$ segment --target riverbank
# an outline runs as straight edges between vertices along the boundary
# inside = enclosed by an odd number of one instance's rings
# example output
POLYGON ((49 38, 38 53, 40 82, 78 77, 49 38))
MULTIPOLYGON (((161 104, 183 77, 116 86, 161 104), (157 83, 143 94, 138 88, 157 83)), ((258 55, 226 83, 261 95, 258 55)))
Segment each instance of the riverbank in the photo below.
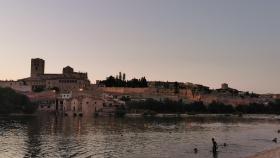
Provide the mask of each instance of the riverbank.
POLYGON ((239 117, 238 115, 230 114, 194 114, 196 115, 188 114, 156 114, 152 115, 146 114, 141 114, 130 113, 126 114, 126 117, 158 117, 169 118, 167 117, 173 118, 180 117, 184 118, 191 117, 239 117))
POLYGON ((253 119, 267 119, 280 120, 280 115, 268 114, 245 114, 241 115, 233 114, 161 114, 147 115, 136 113, 128 113, 127 112, 126 117, 160 117, 179 117, 183 118, 194 117, 227 117, 236 118, 253 119))
POLYGON ((4 114, 0 114, 0 117, 32 117, 41 116, 43 114, 44 115, 48 115, 51 113, 41 112, 37 112, 39 111, 32 113, 31 114, 21 113, 16 113, 4 114))
POLYGON ((273 149, 262 152, 257 154, 253 156, 247 157, 250 158, 280 158, 280 147, 273 149))

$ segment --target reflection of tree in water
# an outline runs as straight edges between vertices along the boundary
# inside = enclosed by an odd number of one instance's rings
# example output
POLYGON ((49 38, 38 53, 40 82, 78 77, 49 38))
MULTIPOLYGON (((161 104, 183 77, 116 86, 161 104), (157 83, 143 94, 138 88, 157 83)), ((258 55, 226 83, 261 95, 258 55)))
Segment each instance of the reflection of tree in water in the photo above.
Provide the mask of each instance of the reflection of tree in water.
POLYGON ((185 121, 190 122, 205 124, 206 123, 220 123, 231 124, 246 123, 250 124, 259 123, 280 123, 280 121, 276 119, 272 119, 254 118, 247 118, 228 115, 214 115, 212 116, 192 116, 185 118, 185 121))
POLYGON ((40 123, 39 118, 36 117, 35 119, 35 117, 29 120, 28 119, 27 126, 27 141, 26 139, 27 147, 25 157, 39 157, 39 156, 41 153, 41 145, 42 145, 40 133, 41 129, 40 128, 40 123))
POLYGON ((136 156, 128 154, 145 149, 153 141, 148 133, 152 131, 159 132, 169 130, 174 130, 173 127, 181 123, 183 119, 173 118, 132 118, 134 119, 128 118, 120 118, 122 119, 115 118, 111 119, 105 118, 98 118, 97 124, 103 124, 99 130, 100 130, 104 133, 103 138, 104 139, 103 150, 105 151, 103 157, 112 157, 116 156, 125 157, 136 156), (172 129, 164 128, 167 126, 172 126, 172 129))
MULTIPOLYGON (((24 121, 27 127, 25 131, 27 138, 25 152, 26 152, 25 157, 40 157, 44 156, 49 157, 70 157, 85 151, 87 155, 103 154, 104 157, 125 156, 143 151, 143 155, 147 154, 151 150, 146 150, 149 145, 157 142, 158 137, 150 134, 151 133, 162 133, 160 136, 164 139, 165 136, 172 138, 177 138, 176 135, 179 134, 187 135, 187 132, 202 131, 200 125, 197 124, 225 123, 225 126, 222 131, 224 135, 223 138, 226 138, 231 128, 228 124, 237 124, 240 122, 244 123, 266 122, 268 120, 258 120, 241 118, 225 117, 202 117, 196 116, 185 118, 106 118, 66 117, 58 117, 52 116, 44 117, 40 116, 24 121), (173 133, 177 133, 174 136, 173 133)), ((206 153, 211 157, 218 158, 218 155, 211 153, 206 153)), ((188 140, 189 136, 184 138, 188 140)), ((222 152, 219 156, 223 156, 222 152)), ((162 150, 159 147, 158 150, 162 150)))
POLYGON ((49 146, 48 150, 52 150, 53 144, 54 143, 49 141, 50 136, 53 136, 59 134, 62 129, 62 124, 61 120, 56 117, 48 115, 41 115, 37 117, 32 117, 31 119, 25 120, 27 125, 26 124, 27 129, 26 134, 27 132, 26 148, 26 152, 25 157, 40 157, 43 155, 47 155, 49 151, 45 151, 46 146, 49 146))
MULTIPOLYGON (((61 128, 56 135, 60 134, 60 141, 58 141, 57 147, 60 157, 75 157, 79 152, 84 151, 86 152, 87 141, 91 138, 89 138, 84 140, 83 136, 88 134, 90 131, 86 128, 89 127, 92 120, 87 120, 87 118, 75 117, 58 117, 58 123, 61 128)), ((87 151, 91 151, 89 150, 87 150, 87 151)))

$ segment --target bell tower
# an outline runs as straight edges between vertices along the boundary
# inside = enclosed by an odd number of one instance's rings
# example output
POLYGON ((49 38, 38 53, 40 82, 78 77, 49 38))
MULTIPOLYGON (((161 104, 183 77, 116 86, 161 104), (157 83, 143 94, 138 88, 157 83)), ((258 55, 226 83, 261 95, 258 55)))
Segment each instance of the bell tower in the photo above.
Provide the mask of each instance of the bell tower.
POLYGON ((45 61, 43 59, 37 58, 35 59, 31 59, 31 77, 33 78, 38 76, 39 75, 43 75, 44 73, 45 65, 45 61))

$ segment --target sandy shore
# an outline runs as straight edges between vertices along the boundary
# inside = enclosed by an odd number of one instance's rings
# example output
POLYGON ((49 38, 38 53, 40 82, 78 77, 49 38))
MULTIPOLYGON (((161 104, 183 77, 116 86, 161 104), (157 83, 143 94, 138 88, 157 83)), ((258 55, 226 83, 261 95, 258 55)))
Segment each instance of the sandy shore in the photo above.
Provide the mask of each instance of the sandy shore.
POLYGON ((280 158, 280 147, 278 147, 278 148, 270 150, 265 151, 260 153, 253 156, 247 157, 250 158, 280 158))

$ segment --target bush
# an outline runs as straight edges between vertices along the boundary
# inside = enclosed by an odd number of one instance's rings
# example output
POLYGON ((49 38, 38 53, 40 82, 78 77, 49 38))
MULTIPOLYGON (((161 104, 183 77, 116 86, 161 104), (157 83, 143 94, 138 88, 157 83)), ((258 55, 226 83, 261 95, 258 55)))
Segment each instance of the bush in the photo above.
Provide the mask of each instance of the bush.
POLYGON ((240 105, 236 107, 217 102, 212 103, 207 106, 205 106, 203 102, 194 102, 189 104, 185 104, 181 101, 175 101, 169 100, 159 101, 151 99, 148 99, 144 101, 131 101, 127 103, 128 110, 147 111, 152 111, 158 113, 179 113, 177 114, 183 113, 194 114, 203 113, 224 114, 237 114, 242 117, 242 114, 280 114, 280 100, 275 100, 277 101, 267 104, 269 105, 260 104, 252 103, 254 104, 244 105, 240 105))
POLYGON ((270 113, 269 110, 270 109, 266 106, 262 104, 261 104, 251 103, 253 104, 245 105, 241 105, 236 107, 236 110, 239 112, 251 114, 266 114, 270 113))
POLYGON ((124 107, 118 107, 115 112, 115 116, 118 117, 124 117, 126 115, 126 111, 124 107))
POLYGON ((203 113, 207 112, 207 109, 203 102, 193 102, 195 103, 188 104, 186 107, 186 111, 188 111, 190 113, 203 113))
POLYGON ((20 113, 25 113, 30 114, 36 111, 37 106, 36 105, 31 103, 28 97, 22 94, 17 93, 13 90, 9 88, 0 88, 0 114, 20 113))
POLYGON ((234 107, 231 105, 226 105, 222 103, 215 102, 211 103, 208 107, 208 112, 212 113, 221 114, 225 114, 234 113, 235 111, 234 107))
POLYGON ((184 104, 180 101, 178 102, 170 100, 167 99, 163 101, 159 101, 151 99, 148 99, 144 101, 132 101, 127 103, 127 106, 129 110, 140 110, 144 111, 146 110, 153 111, 157 113, 185 113, 187 108, 186 109, 186 104, 184 104))

